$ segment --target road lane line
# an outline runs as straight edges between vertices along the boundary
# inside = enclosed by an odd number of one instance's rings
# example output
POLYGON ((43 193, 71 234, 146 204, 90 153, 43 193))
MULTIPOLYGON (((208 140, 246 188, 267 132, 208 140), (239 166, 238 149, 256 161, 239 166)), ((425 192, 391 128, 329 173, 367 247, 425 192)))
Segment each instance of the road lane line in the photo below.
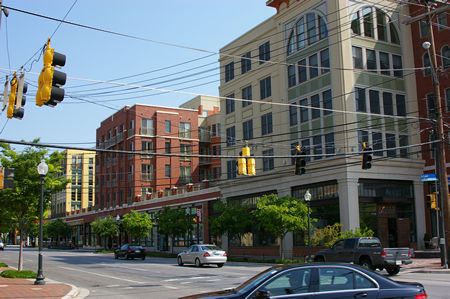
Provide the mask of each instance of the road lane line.
POLYGON ((144 282, 127 279, 115 277, 113 276, 101 274, 84 270, 80 270, 75 268, 65 267, 60 267, 58 268, 66 269, 74 271, 78 271, 80 272, 87 273, 103 277, 108 278, 125 281, 133 283, 141 284, 145 284, 149 282, 144 282))

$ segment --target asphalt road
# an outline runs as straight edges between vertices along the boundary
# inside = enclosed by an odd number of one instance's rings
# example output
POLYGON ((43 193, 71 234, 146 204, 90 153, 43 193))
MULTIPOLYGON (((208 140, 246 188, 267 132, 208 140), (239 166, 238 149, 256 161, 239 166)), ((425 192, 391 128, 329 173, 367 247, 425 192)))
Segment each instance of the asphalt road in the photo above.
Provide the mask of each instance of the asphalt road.
MULTIPOLYGON (((179 267, 174 259, 149 257, 145 260, 115 260, 112 254, 105 254, 81 251, 44 250, 43 266, 45 278, 74 285, 85 290, 82 294, 88 294, 87 299, 102 298, 146 298, 169 299, 187 295, 234 287, 270 266, 258 264, 236 263, 228 262, 224 267, 206 266, 199 268, 192 266, 179 267)), ((414 281, 421 282, 426 288, 429 298, 449 298, 448 291, 450 287, 450 273, 432 273, 401 271, 399 275, 394 276, 394 280, 403 281, 414 281)), ((34 248, 24 248, 24 269, 37 271, 38 250, 34 248)), ((5 251, 0 252, 0 261, 14 267, 18 266, 18 247, 7 247, 5 251)))

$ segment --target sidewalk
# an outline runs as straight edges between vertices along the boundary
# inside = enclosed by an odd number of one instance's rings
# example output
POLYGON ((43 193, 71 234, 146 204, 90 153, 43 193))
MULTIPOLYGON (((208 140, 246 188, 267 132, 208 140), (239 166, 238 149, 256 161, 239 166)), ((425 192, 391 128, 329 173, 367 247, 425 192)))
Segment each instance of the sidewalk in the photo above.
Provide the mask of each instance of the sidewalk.
POLYGON ((446 269, 441 266, 441 259, 439 258, 412 258, 413 263, 408 265, 402 266, 401 271, 401 272, 405 272, 428 273, 435 273, 450 274, 450 269, 446 269))
MULTIPOLYGON (((66 299, 75 298, 78 296, 79 292, 78 288, 68 284, 56 282, 46 278, 45 280, 46 284, 44 285, 34 285, 35 279, 2 278, 0 275, 0 298, 13 298, 54 299, 59 299, 61 298, 66 299)), ((14 268, 8 268, 0 268, 0 272, 7 270, 11 270, 14 268)))

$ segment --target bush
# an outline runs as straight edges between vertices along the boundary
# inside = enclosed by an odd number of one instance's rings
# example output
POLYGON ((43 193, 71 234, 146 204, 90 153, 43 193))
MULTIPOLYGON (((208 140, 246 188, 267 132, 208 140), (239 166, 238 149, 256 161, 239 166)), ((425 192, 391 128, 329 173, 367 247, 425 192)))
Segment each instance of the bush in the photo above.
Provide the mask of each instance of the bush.
POLYGON ((14 270, 6 270, 2 272, 1 271, 0 276, 7 278, 27 278, 27 279, 31 278, 35 278, 37 277, 37 273, 34 272, 29 270, 24 270, 20 271, 14 270))
POLYGON ((342 225, 339 223, 335 223, 335 224, 327 226, 322 229, 317 229, 314 233, 312 237, 312 245, 317 246, 331 247, 337 240, 346 238, 359 237, 372 237, 375 233, 370 229, 365 227, 343 232, 341 230, 342 225))
POLYGON ((0 267, 8 267, 8 265, 4 263, 0 263, 0 267))

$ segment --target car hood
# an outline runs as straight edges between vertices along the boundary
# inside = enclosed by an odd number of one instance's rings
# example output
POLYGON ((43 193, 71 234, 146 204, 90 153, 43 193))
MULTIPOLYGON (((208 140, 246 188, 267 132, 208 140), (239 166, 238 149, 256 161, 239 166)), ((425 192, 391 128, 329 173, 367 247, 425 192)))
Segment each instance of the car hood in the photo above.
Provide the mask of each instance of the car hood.
POLYGON ((228 290, 224 290, 212 292, 198 294, 182 297, 178 298, 181 299, 188 299, 209 298, 211 297, 216 298, 230 298, 227 296, 231 295, 235 294, 235 293, 234 289, 226 289, 228 290))

